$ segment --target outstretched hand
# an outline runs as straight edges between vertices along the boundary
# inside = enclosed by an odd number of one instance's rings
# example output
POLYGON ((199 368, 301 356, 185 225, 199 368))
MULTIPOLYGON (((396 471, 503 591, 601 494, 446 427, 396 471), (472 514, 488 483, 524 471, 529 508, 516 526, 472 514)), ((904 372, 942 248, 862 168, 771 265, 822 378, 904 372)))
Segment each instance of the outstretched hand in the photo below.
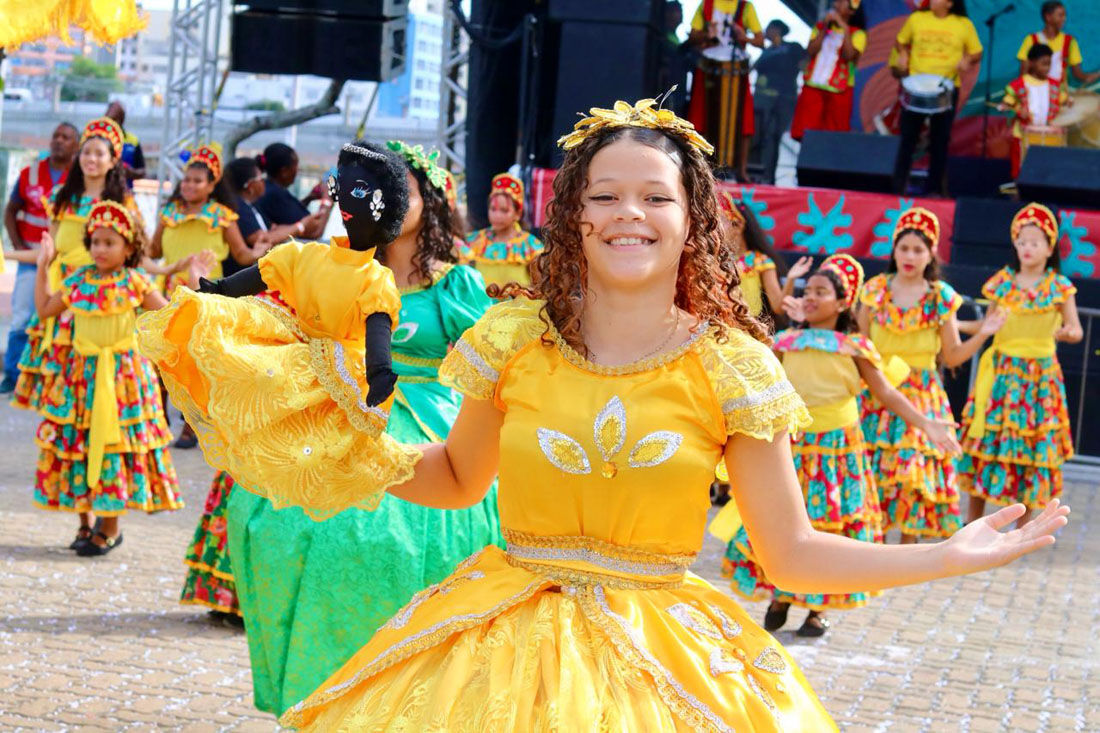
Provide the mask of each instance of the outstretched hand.
POLYGON ((44 269, 48 267, 56 255, 56 250, 54 242, 49 232, 43 232, 40 242, 37 258, 37 266, 41 267, 44 269))
POLYGON ((786 315, 792 322, 799 323, 805 320, 804 314, 803 299, 792 296, 787 296, 783 298, 782 307, 786 315))
POLYGON ((1005 565, 1026 554, 1055 543, 1054 534, 1068 523, 1069 506, 1061 506, 1059 499, 1053 499, 1039 515, 1021 528, 1005 532, 1000 531, 1017 521, 1027 510, 1023 504, 1017 504, 1006 507, 989 516, 973 521, 942 544, 946 575, 960 575, 977 572, 1005 565))

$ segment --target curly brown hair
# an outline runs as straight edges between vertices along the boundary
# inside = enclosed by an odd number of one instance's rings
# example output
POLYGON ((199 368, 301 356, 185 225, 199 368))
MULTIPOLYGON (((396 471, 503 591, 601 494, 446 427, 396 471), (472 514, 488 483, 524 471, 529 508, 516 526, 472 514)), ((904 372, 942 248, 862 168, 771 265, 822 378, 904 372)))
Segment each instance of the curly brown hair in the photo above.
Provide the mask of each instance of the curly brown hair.
POLYGON ((503 287, 489 286, 488 293, 494 297, 513 297, 523 295, 545 299, 542 318, 554 326, 566 341, 581 353, 587 353, 580 331, 587 276, 587 264, 582 248, 583 195, 588 183, 588 170, 591 160, 598 151, 619 140, 631 140, 665 152, 679 165, 687 198, 689 217, 689 230, 679 265, 675 303, 680 309, 717 328, 719 340, 725 340, 727 327, 738 328, 766 344, 769 340, 764 325, 751 315, 740 294, 740 281, 733 254, 721 235, 712 172, 702 153, 679 137, 662 131, 633 127, 602 129, 568 152, 553 182, 553 198, 547 208, 547 222, 543 229, 544 252, 532 263, 532 286, 525 289, 513 283, 503 287))
MULTIPOLYGON (((458 263, 454 243, 454 215, 447 201, 445 193, 431 185, 424 173, 406 162, 406 166, 417 182, 423 205, 421 216, 421 226, 417 236, 417 249, 412 258, 412 263, 418 277, 425 288, 432 284, 433 262, 458 263)), ((385 249, 380 249, 379 260, 385 265, 385 249)))

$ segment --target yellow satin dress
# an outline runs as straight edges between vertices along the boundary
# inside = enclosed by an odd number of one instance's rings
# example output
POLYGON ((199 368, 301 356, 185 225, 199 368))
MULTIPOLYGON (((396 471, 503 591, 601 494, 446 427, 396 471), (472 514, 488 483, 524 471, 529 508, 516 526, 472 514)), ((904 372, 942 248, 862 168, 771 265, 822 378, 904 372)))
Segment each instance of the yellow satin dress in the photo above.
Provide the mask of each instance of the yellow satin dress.
MULTIPOLYGON (((162 251, 165 264, 170 265, 207 249, 214 253, 215 261, 207 278, 218 279, 223 276, 222 263, 230 254, 229 247, 225 239, 225 229, 239 218, 230 208, 210 199, 196 214, 185 214, 178 201, 169 202, 161 211, 160 220, 164 227, 162 234, 162 251)), ((168 292, 187 281, 187 272, 174 273, 168 280, 166 287, 168 292)))
POLYGON ((688 344, 658 357, 614 369, 587 362, 538 317, 542 301, 516 300, 497 304, 458 342, 441 367, 441 380, 474 399, 489 400, 505 415, 500 435, 499 509, 507 550, 489 546, 460 565, 450 577, 418 594, 315 692, 284 715, 282 723, 311 730, 584 731, 832 731, 836 727, 787 653, 732 600, 687 571, 699 552, 709 506, 708 486, 729 434, 740 433, 764 440, 806 424, 807 413, 767 346, 733 330, 723 344, 704 326, 688 344))
MULTIPOLYGON (((170 396, 196 432, 208 463, 232 476, 238 485, 270 499, 277 509, 287 504, 290 496, 309 496, 311 517, 321 520, 350 506, 343 498, 363 485, 388 477, 391 483, 409 477, 420 454, 383 434, 394 395, 375 407, 366 403, 364 324, 370 313, 387 312, 396 328, 401 301, 391 272, 373 259, 373 251, 351 250, 343 237, 332 244, 291 242, 271 250, 257 264, 268 289, 278 291, 289 310, 266 298, 230 298, 177 288, 168 306, 138 318, 139 348, 156 364, 170 396)), ((380 493, 365 498, 362 508, 376 508, 380 493)))

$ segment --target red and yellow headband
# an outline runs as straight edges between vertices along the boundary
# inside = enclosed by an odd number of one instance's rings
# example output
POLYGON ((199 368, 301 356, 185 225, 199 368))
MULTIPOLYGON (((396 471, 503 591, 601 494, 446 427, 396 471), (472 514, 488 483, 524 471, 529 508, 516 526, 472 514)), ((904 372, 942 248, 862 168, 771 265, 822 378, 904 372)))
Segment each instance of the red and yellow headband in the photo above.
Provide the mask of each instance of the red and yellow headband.
POLYGON ((108 117, 102 117, 90 121, 84 128, 80 141, 80 146, 93 137, 101 137, 107 140, 111 147, 114 157, 121 157, 123 150, 123 132, 121 126, 114 120, 108 117))
POLYGON ((202 145, 190 152, 186 164, 189 166, 197 163, 205 165, 211 172, 215 182, 221 181, 222 173, 221 146, 217 143, 212 143, 208 145, 202 145))
POLYGON ((930 239, 934 249, 938 245, 940 234, 940 224, 937 216, 928 209, 921 207, 912 207, 904 212, 898 219, 893 234, 892 240, 896 243, 900 234, 906 230, 914 230, 922 233, 930 239))
POLYGON ((1011 237, 1014 242, 1023 226, 1032 225, 1036 226, 1044 232, 1051 246, 1057 243, 1059 235, 1059 224, 1057 216, 1046 206, 1036 203, 1030 203, 1016 214, 1011 225, 1011 237))
POLYGON ((717 190, 717 196, 719 209, 727 218, 731 223, 744 224, 745 218, 737 206, 732 194, 728 191, 724 190, 717 190))
POLYGON ((522 182, 517 178, 508 173, 501 173, 493 177, 491 184, 490 198, 495 195, 502 194, 508 196, 516 205, 518 210, 522 212, 524 203, 524 187, 522 182))
POLYGON ((95 204, 92 209, 85 229, 90 234, 99 228, 108 228, 112 229, 124 237, 128 243, 133 243, 136 233, 133 218, 127 209, 119 203, 109 200, 104 200, 95 204))
POLYGON ((863 268, 857 260, 848 254, 836 254, 827 258, 818 269, 823 271, 828 270, 839 276, 845 287, 845 292, 842 301, 845 309, 849 309, 854 305, 862 287, 864 276, 863 268))

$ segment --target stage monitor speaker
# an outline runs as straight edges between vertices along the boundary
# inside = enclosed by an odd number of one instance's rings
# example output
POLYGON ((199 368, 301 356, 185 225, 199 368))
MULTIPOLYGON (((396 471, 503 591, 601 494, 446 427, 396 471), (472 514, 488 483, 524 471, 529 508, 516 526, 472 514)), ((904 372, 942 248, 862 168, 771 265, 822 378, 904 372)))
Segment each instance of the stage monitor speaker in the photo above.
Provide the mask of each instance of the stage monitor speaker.
MULTIPOLYGON (((659 96, 663 90, 657 89, 660 39, 654 27, 645 23, 599 22, 584 20, 571 20, 560 23, 559 41, 552 125, 540 135, 545 143, 551 143, 571 131, 579 119, 578 112, 585 112, 592 107, 610 107, 615 100, 634 100, 659 96)), ((538 163, 555 167, 561 166, 562 152, 556 145, 537 145, 546 157, 538 163)), ((637 5, 664 5, 657 1, 637 5)), ((600 3, 590 3, 594 8, 600 3)))
POLYGON ((956 200, 951 253, 952 264, 982 266, 989 268, 986 276, 1008 262, 1012 219, 1025 204, 1020 202, 997 199, 964 197, 956 200))
POLYGON ((310 74, 323 77, 358 80, 387 81, 399 76, 405 68, 405 37, 408 18, 397 18, 383 21, 327 16, 296 16, 246 12, 232 15, 231 25, 231 69, 236 71, 271 74, 310 74))
POLYGON ((344 17, 386 19, 406 16, 408 12, 408 0, 245 0, 238 5, 247 7, 247 11, 261 11, 288 14, 316 15, 321 14, 336 14, 344 17))
POLYGON ((1028 150, 1017 180, 1017 187, 1022 199, 1038 201, 1071 207, 1097 208, 1100 204, 1100 150, 1095 149, 1034 146, 1028 150))
POLYGON ((560 22, 574 21, 640 24, 650 25, 655 29, 660 29, 664 23, 665 3, 646 0, 549 0, 549 20, 560 22))
POLYGON ((874 134, 812 130, 805 132, 797 162, 797 177, 799 185, 817 187, 888 193, 892 190, 893 174, 899 143, 899 137, 874 134))
POLYGON ((973 197, 995 199, 1001 197, 1000 186, 1011 181, 1011 162, 1006 158, 984 158, 976 156, 953 156, 948 158, 947 169, 947 178, 949 194, 952 198, 973 197))

